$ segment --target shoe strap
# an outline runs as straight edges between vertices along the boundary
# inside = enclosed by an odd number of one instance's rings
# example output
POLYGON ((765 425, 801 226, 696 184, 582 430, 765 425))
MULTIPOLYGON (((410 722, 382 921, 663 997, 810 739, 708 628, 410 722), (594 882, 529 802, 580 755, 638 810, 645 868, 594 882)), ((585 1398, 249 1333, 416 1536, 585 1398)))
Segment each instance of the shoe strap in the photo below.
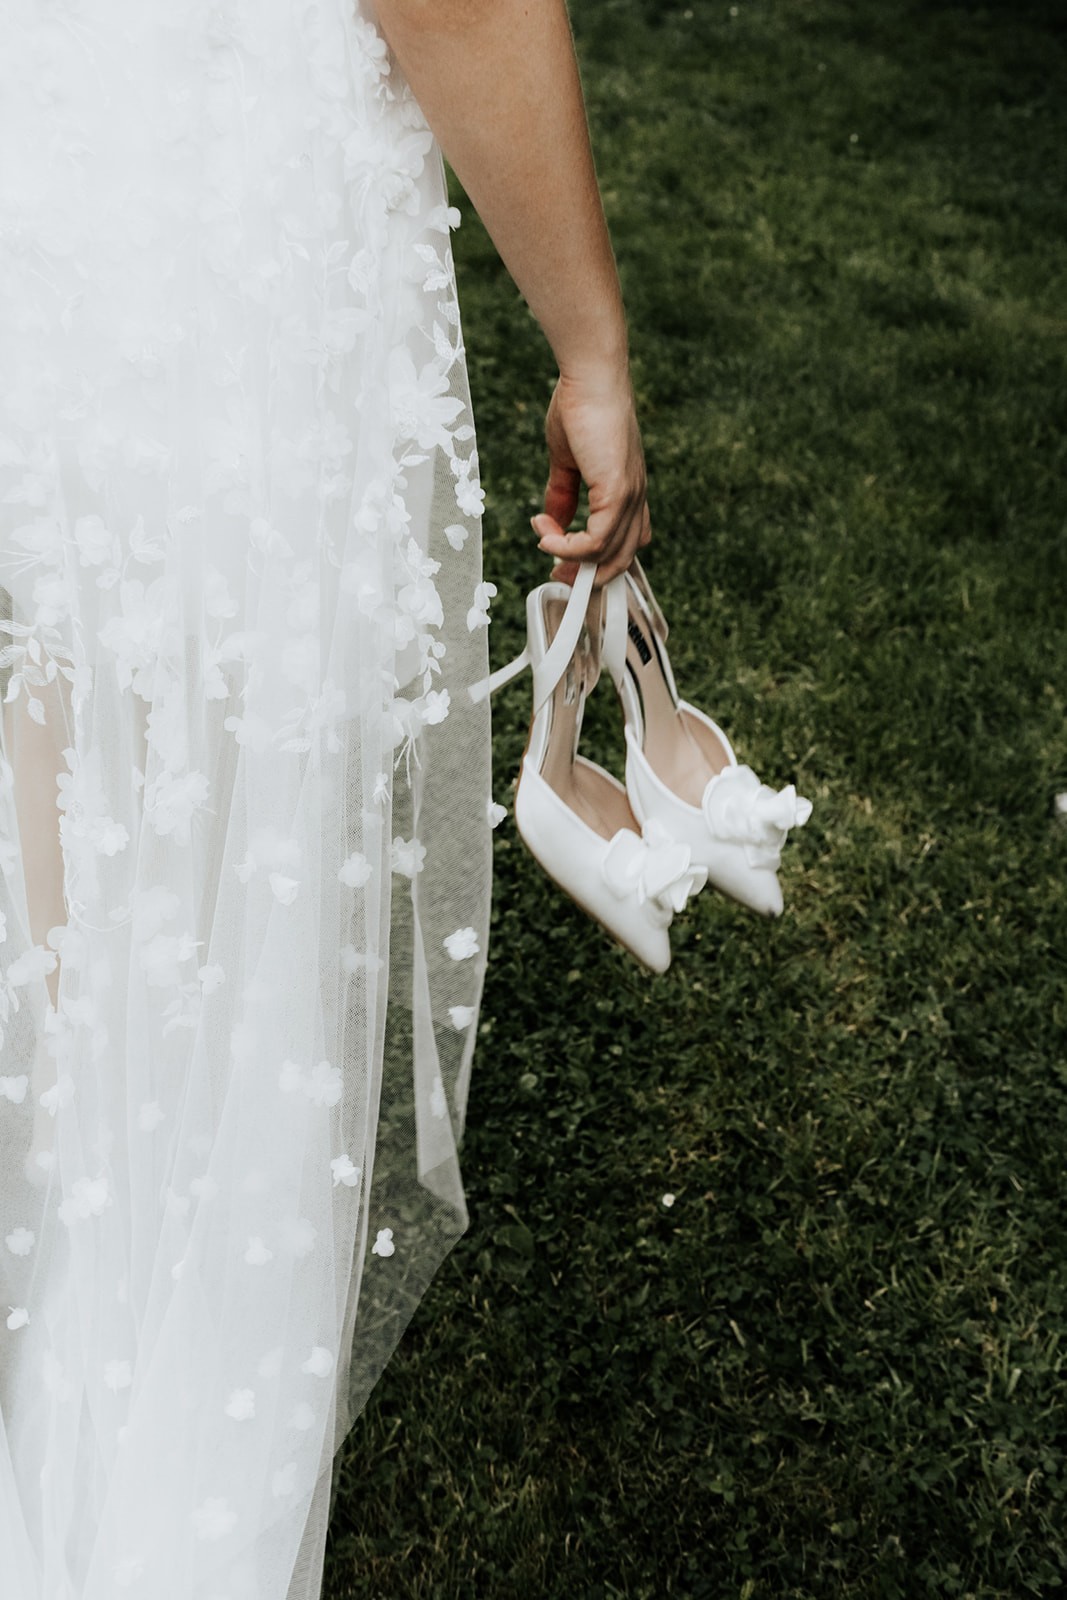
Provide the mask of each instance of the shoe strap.
POLYGON ((626 573, 621 573, 605 586, 603 597, 603 633, 601 645, 601 659, 617 688, 621 685, 625 673, 628 609, 627 582, 626 573))
POLYGON ((638 559, 635 557, 628 574, 632 586, 648 614, 653 627, 661 639, 665 642, 669 631, 666 619, 638 559))
MULTIPOLYGON (((583 628, 597 568, 595 562, 582 562, 576 576, 555 636, 540 662, 533 667, 534 691, 534 714, 544 704, 562 677, 573 655, 583 628)), ((480 702, 532 663, 529 641, 522 652, 510 662, 467 688, 472 701, 480 702)))
POLYGON ((510 662, 468 687, 468 693, 472 701, 478 703, 494 693, 497 688, 514 677, 530 663, 530 653, 527 645, 521 653, 510 662))

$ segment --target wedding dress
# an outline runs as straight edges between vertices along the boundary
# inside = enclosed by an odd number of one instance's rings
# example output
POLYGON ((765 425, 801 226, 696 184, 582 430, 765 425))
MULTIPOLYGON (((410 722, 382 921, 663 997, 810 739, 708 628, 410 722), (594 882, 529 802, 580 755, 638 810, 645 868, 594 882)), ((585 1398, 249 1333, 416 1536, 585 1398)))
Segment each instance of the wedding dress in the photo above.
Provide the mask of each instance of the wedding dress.
POLYGON ((0 1275, 0 1598, 23 1600, 311 1600, 320 1593, 333 1461, 434 1272, 467 1223, 458 1159, 487 943, 491 825, 487 710, 461 691, 485 673, 490 584, 481 582, 479 474, 449 234, 454 227, 440 151, 364 0, 0 0, 0 1275))

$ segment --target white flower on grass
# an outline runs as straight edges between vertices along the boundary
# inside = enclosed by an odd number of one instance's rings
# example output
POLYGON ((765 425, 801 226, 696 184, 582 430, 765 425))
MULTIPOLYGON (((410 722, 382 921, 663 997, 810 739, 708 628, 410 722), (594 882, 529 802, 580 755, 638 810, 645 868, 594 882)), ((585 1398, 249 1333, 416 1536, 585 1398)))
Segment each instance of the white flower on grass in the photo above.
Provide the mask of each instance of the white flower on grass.
POLYGON ((197 1537, 204 1540, 216 1540, 226 1536, 236 1524, 237 1518, 236 1514, 229 1506, 225 1498, 217 1497, 207 1499, 192 1512, 192 1521, 197 1537))
POLYGON ((397 835, 392 842, 391 868, 393 872, 412 879, 422 869, 426 854, 426 849, 414 835, 408 842, 397 835))
POLYGON ((338 873, 339 881, 349 887, 356 888, 363 887, 369 880, 374 870, 364 853, 358 851, 349 855, 343 863, 338 873))
POLYGON ((458 1030, 463 1030, 469 1026, 475 1015, 475 1010, 474 1006, 458 1005, 449 1008, 449 1016, 454 1028, 458 1030))
POLYGON ((672 1207, 676 1198, 674 1194, 669 1193, 662 1196, 662 1204, 666 1207, 672 1207))
POLYGON ((33 1246, 36 1237, 32 1231, 24 1227, 18 1227, 6 1236, 5 1242, 10 1252, 17 1256, 28 1256, 33 1246))
POLYGON ((480 948, 475 931, 473 927, 465 927, 456 930, 444 939, 443 944, 448 953, 453 960, 457 961, 469 958, 478 953, 480 948))
POLYGON ((475 587, 474 600, 466 619, 468 631, 472 632, 481 627, 488 627, 490 622, 488 611, 491 600, 498 592, 496 586, 490 582, 480 582, 475 587))
POLYGON ((225 1414, 236 1420, 249 1420, 255 1417, 255 1395, 253 1390, 245 1388, 232 1391, 225 1407, 225 1414))
POLYGON ((385 1228, 378 1231, 371 1252, 382 1257, 389 1257, 395 1252, 395 1246, 393 1239, 393 1231, 389 1228, 385 1228))
POLYGON ((354 1187, 359 1184, 362 1168, 353 1164, 348 1154, 344 1153, 330 1162, 334 1187, 341 1183, 349 1187, 354 1187))

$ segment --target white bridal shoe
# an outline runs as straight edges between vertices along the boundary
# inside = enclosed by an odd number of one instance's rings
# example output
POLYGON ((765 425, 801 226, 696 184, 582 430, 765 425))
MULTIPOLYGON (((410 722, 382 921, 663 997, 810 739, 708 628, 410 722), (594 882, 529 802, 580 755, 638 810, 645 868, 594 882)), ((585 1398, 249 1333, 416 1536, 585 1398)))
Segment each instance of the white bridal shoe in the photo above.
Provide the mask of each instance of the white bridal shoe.
POLYGON ((532 590, 527 597, 527 646, 517 658, 468 690, 474 700, 480 700, 529 665, 533 676, 533 712, 515 799, 515 822, 521 837, 548 876, 648 968, 661 973, 670 965, 669 925, 689 897, 704 885, 707 875, 687 839, 676 839, 652 811, 639 823, 617 778, 576 753, 585 701, 599 678, 601 620, 607 609, 590 606, 596 564, 582 563, 573 586, 551 581, 532 590))
POLYGON ((813 807, 789 785, 777 791, 762 783, 749 766, 740 764, 723 730, 699 709, 679 699, 665 646, 668 624, 636 559, 629 570, 605 586, 602 658, 619 692, 625 717, 626 791, 635 817, 646 827, 653 823, 688 848, 694 865, 706 869, 708 883, 756 912, 776 917, 784 909, 777 873, 781 849, 791 828, 805 824, 813 807))

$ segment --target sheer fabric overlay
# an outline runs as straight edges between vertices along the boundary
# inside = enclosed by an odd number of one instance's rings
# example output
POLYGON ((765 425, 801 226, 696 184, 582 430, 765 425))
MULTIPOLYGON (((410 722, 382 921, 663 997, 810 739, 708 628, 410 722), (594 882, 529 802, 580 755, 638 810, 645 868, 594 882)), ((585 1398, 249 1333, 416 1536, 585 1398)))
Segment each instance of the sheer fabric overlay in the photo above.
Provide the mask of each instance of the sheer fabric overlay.
POLYGON ((333 1460, 437 1267, 468 1222, 458 1160, 485 959, 491 856, 488 713, 463 691, 485 672, 489 585, 481 583, 478 467, 449 234, 460 218, 448 205, 441 152, 362 0, 0 0, 0 1069, 0 1595, 13 1600, 310 1600, 319 1595, 333 1460))

